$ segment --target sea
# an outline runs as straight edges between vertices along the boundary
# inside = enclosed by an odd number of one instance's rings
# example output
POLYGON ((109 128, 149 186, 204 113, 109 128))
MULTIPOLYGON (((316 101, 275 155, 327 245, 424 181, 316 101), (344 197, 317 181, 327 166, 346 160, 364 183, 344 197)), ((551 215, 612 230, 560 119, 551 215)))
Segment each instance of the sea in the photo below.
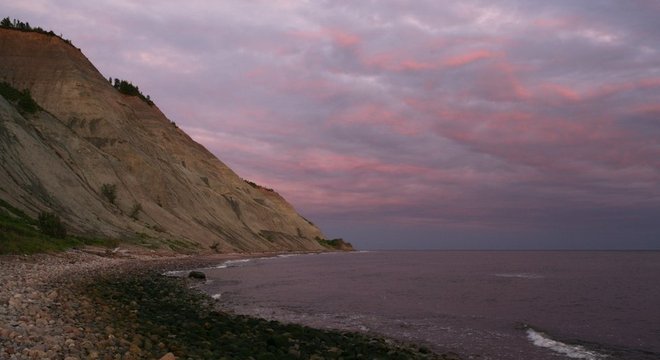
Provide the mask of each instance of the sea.
POLYGON ((208 280, 198 288, 216 299, 217 306, 225 311, 322 328, 354 331, 383 336, 402 342, 422 345, 441 353, 453 352, 465 359, 530 359, 543 360, 572 359, 660 359, 660 252, 612 251, 368 251, 362 252, 292 255, 229 261, 204 269, 208 280))

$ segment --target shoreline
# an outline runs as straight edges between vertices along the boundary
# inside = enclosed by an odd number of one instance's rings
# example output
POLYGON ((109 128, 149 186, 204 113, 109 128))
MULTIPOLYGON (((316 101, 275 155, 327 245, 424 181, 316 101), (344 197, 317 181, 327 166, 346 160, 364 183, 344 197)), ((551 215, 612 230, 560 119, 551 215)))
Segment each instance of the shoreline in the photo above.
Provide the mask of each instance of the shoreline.
POLYGON ((165 271, 194 269, 217 265, 225 261, 291 254, 285 253, 219 254, 193 256, 163 256, 159 254, 133 254, 129 257, 107 257, 79 250, 56 254, 21 256, 0 256, 0 279, 5 285, 0 292, 0 359, 104 359, 183 358, 218 358, 222 355, 237 358, 248 353, 256 358, 356 358, 377 353, 383 358, 459 359, 453 355, 432 354, 428 349, 410 344, 404 345, 382 338, 352 333, 308 328, 304 326, 224 313, 217 310, 211 298, 189 287, 192 280, 162 276, 165 271))

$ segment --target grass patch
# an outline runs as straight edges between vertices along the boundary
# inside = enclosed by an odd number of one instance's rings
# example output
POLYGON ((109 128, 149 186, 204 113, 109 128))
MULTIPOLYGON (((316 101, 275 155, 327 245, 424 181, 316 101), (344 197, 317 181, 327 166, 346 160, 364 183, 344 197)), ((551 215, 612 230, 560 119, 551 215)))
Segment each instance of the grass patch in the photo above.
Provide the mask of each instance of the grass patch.
POLYGON ((88 245, 115 246, 117 241, 71 235, 67 235, 62 238, 47 235, 40 231, 38 222, 4 201, 0 199, 0 254, 30 254, 48 252, 55 252, 64 251, 68 249, 88 245))
POLYGON ((329 249, 338 250, 353 250, 353 247, 351 243, 347 242, 341 238, 331 239, 323 239, 319 237, 315 237, 315 240, 320 244, 325 247, 329 249))
POLYGON ((12 86, 8 83, 3 81, 4 82, 0 82, 0 96, 4 97, 8 101, 14 105, 20 112, 25 113, 34 113, 39 110, 41 110, 41 108, 32 97, 29 90, 27 89, 20 91, 12 86))
POLYGON ((270 192, 275 192, 274 189, 270 188, 264 187, 253 182, 245 179, 243 179, 247 184, 256 189, 259 189, 264 190, 270 192))
POLYGON ((188 359, 348 359, 443 359, 440 355, 430 353, 427 349, 395 345, 387 340, 354 333, 320 330, 298 325, 287 324, 250 317, 227 314, 214 309, 212 300, 207 296, 186 288, 186 280, 164 277, 155 272, 129 275, 124 273, 106 274, 89 282, 85 289, 86 295, 92 299, 95 309, 102 309, 96 317, 116 330, 115 336, 133 344, 139 349, 134 349, 143 358, 158 358, 167 352, 173 352, 177 358, 188 359))

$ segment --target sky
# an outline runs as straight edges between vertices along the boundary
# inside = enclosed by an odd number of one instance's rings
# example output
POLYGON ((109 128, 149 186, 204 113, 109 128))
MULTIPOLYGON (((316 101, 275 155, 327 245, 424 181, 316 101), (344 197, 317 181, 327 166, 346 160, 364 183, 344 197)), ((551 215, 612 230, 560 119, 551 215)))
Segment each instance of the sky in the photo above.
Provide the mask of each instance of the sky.
POLYGON ((342 237, 362 249, 660 249, 660 20, 660 0, 538 0, 295 1, 279 0, 229 1, 23 0, 1 2, 0 13, 60 33, 83 51, 103 75, 130 80, 153 99, 162 112, 244 178, 277 190, 330 238, 342 237))

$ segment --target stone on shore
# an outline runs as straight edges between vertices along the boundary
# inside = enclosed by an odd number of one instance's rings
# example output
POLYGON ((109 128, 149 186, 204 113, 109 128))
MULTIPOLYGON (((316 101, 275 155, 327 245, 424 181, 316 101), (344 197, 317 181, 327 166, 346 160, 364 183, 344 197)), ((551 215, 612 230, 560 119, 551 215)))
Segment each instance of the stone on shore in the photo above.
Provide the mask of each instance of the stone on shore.
POLYGON ((160 360, 176 360, 176 358, 173 353, 170 352, 161 357, 160 360))
MULTIPOLYGON (((371 354, 375 358, 412 359, 455 359, 405 347, 392 346, 382 339, 365 337, 359 334, 331 332, 294 325, 218 312, 213 308, 215 301, 197 292, 189 291, 185 279, 162 277, 163 271, 185 268, 202 268, 210 264, 200 259, 149 261, 99 257, 81 252, 73 251, 55 255, 36 255, 26 259, 11 257, 0 257, 0 283, 4 285, 0 290, 0 359, 17 360, 37 359, 92 360, 147 359, 176 360, 176 357, 201 359, 240 358, 355 358, 371 354)), ((206 279, 205 273, 197 271, 193 278, 206 279)), ((217 263, 217 259, 209 259, 210 263, 217 263)))
POLYGON ((206 279, 206 274, 200 271, 190 271, 188 277, 193 279, 204 280, 206 279))

